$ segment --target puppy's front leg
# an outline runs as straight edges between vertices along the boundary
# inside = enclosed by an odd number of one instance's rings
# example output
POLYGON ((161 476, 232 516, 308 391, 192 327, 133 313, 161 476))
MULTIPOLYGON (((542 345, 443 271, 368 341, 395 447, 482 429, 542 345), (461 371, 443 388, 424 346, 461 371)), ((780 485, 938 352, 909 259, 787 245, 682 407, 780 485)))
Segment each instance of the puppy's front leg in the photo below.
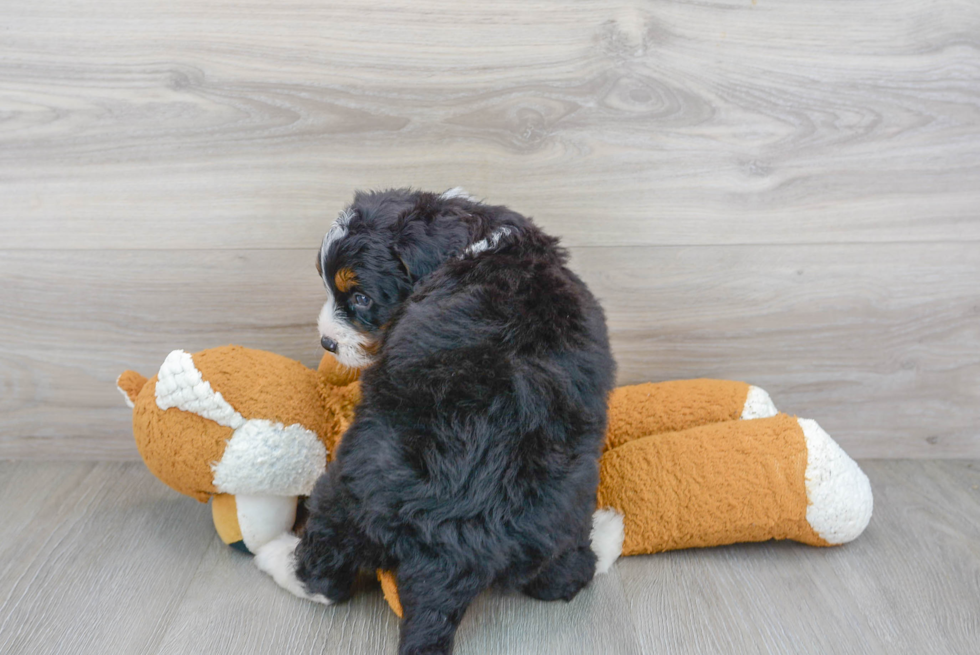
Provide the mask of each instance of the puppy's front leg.
POLYGON ((311 498, 311 513, 302 536, 295 550, 296 576, 310 594, 321 594, 333 602, 347 600, 351 594, 356 575, 359 569, 374 570, 380 563, 377 546, 370 542, 353 519, 356 501, 341 483, 337 471, 339 467, 335 464, 317 483, 311 498))
POLYGON ((399 566, 397 577, 400 598, 404 609, 404 618, 401 625, 399 655, 447 655, 452 652, 455 633, 466 609, 474 598, 491 584, 493 580, 474 572, 461 570, 447 562, 428 558, 420 558, 410 563, 402 562, 399 566))

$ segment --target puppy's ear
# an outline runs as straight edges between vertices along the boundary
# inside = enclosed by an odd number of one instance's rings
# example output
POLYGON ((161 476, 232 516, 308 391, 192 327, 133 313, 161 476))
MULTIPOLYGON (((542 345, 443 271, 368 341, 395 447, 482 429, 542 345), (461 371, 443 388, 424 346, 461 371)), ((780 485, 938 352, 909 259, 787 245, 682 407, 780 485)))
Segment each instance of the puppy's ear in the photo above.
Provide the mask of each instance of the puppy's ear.
POLYGON ((415 206, 403 215, 396 224, 393 251, 404 268, 413 284, 431 273, 451 257, 461 252, 469 242, 470 234, 469 220, 465 212, 432 194, 423 193, 418 195, 415 206))
POLYGON ((402 265, 412 284, 425 277, 437 268, 445 258, 441 244, 435 239, 426 234, 421 223, 409 223, 404 227, 393 249, 395 255, 402 265))
POLYGON ((409 279, 413 283, 419 279, 412 271, 412 267, 410 264, 410 259, 406 259, 402 252, 400 252, 396 247, 395 254, 398 259, 399 260, 409 279))

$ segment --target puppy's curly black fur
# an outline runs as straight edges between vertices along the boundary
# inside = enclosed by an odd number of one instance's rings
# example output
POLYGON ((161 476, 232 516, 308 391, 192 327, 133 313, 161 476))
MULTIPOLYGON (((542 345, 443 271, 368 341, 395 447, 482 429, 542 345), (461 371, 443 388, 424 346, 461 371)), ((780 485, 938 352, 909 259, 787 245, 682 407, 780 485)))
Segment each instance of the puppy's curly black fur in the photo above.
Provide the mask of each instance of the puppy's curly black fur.
POLYGON ((325 347, 343 349, 342 339, 352 338, 370 364, 362 374, 363 399, 334 459, 311 496, 309 522, 295 553, 297 576, 308 591, 338 602, 349 597, 357 570, 395 569, 404 610, 399 653, 450 653, 460 618, 475 595, 492 585, 506 585, 543 600, 570 599, 594 577, 596 558, 589 546, 600 450, 606 425, 606 401, 615 379, 603 311, 584 283, 566 267, 567 255, 554 239, 518 213, 451 193, 441 195, 409 190, 359 193, 324 242, 317 264, 331 297, 328 316, 320 318, 325 347))

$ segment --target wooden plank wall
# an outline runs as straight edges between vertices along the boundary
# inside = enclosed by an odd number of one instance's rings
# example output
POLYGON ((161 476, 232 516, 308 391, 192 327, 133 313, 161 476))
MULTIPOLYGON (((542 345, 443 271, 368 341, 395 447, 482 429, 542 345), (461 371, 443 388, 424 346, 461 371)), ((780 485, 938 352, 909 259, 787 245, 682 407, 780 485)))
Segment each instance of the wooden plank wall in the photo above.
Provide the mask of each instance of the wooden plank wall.
POLYGON ((319 355, 314 319, 322 294, 312 263, 322 233, 356 187, 410 185, 439 190, 457 185, 533 216, 572 248, 573 264, 601 297, 607 310, 623 383, 697 376, 744 378, 769 389, 780 408, 819 420, 855 457, 980 457, 980 4, 953 0, 878 2, 727 0, 680 2, 526 0, 488 3, 411 0, 270 3, 251 0, 6 0, 0 29, 0 457, 135 459, 128 413, 112 383, 126 367, 152 374, 173 347, 194 350, 230 342, 276 351, 314 365, 319 355))

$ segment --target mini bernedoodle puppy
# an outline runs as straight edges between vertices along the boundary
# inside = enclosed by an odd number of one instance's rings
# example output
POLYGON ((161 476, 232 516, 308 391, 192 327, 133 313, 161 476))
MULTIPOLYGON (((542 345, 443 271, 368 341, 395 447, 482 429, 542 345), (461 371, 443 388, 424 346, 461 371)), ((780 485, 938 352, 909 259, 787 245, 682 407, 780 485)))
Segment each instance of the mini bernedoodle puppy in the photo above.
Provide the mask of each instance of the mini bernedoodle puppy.
POLYGON ((566 251, 527 218, 506 208, 475 201, 458 188, 439 194, 401 189, 358 194, 325 235, 316 263, 329 296, 318 319, 322 345, 347 366, 363 367, 361 404, 326 473, 318 481, 309 502, 310 516, 301 539, 286 536, 261 549, 256 563, 295 594, 329 604, 349 599, 357 571, 394 570, 404 611, 399 653, 451 653, 457 625, 474 596, 493 585, 516 589, 541 600, 571 600, 595 575, 616 558, 615 536, 592 535, 600 450, 605 433, 607 397, 615 381, 603 310, 582 281, 566 267, 566 251))

